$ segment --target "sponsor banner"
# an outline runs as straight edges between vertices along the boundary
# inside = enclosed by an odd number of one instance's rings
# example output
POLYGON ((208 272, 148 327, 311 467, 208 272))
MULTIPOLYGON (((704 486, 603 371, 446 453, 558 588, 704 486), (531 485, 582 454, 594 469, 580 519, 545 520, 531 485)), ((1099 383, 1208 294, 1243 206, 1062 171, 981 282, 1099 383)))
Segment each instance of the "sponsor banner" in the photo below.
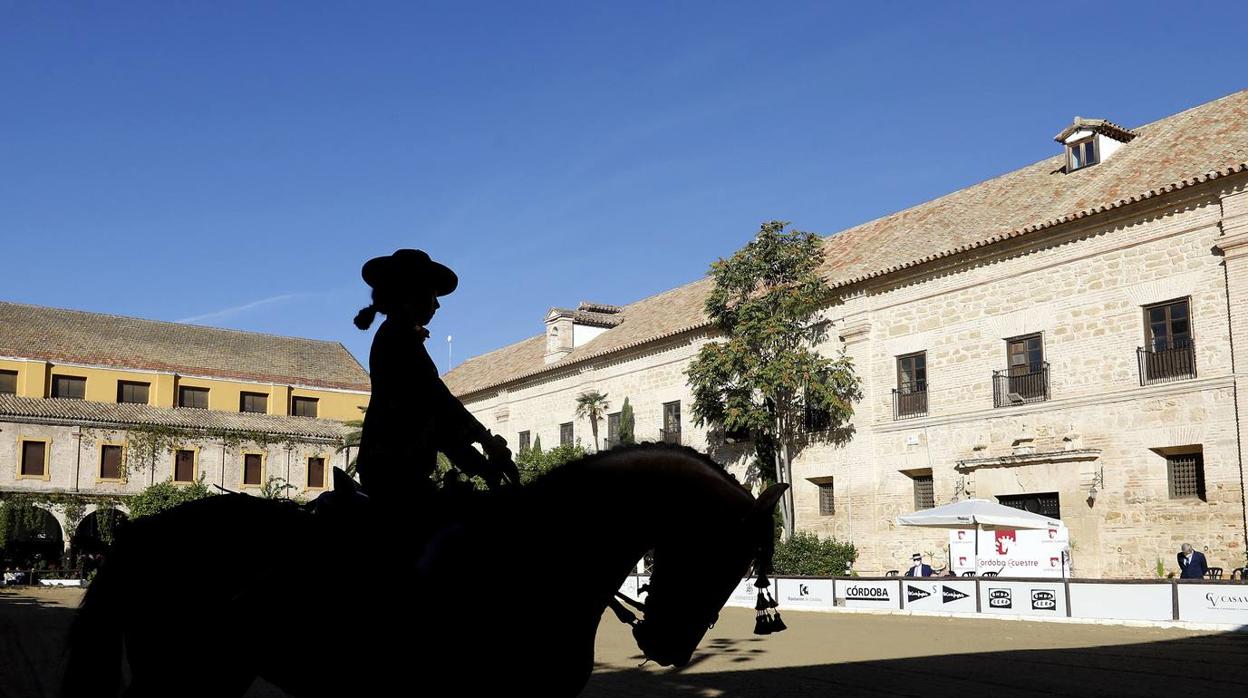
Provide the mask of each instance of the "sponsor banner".
POLYGON ((829 579, 805 579, 784 578, 777 580, 772 580, 776 587, 773 591, 781 609, 803 610, 810 609, 824 609, 834 607, 834 581, 829 579))
POLYGON ((1211 623, 1234 624, 1248 627, 1248 585, 1223 585, 1178 583, 1178 607, 1180 620, 1211 623))
POLYGON ((1090 584, 1071 582, 1069 590, 1070 617, 1135 620, 1172 620, 1172 592, 1170 583, 1142 584, 1090 584))
MULTIPOLYGON (((731 594, 725 605, 730 607, 755 608, 757 596, 757 590, 754 586, 755 578, 751 577, 740 581, 731 594)), ((773 585, 776 583, 774 579, 772 581, 773 585)))
POLYGON ((843 580, 837 579, 835 585, 835 596, 839 599, 843 599, 847 608, 872 608, 884 610, 900 608, 900 599, 901 581, 867 581, 843 580))
POLYGON ((1066 617, 1066 602, 1063 584, 1044 582, 1014 582, 988 578, 980 581, 981 610, 985 613, 1011 615, 1023 615, 1053 617, 1066 617))
MULTIPOLYGON (((994 571, 1001 577, 1063 577, 1063 552, 1069 548, 1069 531, 1063 526, 1054 526, 1044 529, 1026 529, 992 528, 981 530, 978 537, 978 569, 980 573, 994 571)), ((955 574, 976 570, 975 529, 958 529, 950 532, 950 563, 955 574)))
POLYGON ((954 612, 976 612, 975 586, 975 581, 958 581, 951 578, 935 578, 911 579, 907 578, 901 581, 905 609, 954 612))

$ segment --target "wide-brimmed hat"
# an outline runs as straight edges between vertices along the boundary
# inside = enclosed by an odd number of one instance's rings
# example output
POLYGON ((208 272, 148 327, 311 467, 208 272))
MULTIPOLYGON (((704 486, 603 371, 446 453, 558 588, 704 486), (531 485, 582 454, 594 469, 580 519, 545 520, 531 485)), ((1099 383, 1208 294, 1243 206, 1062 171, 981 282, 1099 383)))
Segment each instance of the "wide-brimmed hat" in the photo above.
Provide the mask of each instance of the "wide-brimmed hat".
POLYGON ((449 268, 432 260, 426 252, 416 249, 399 249, 394 254, 374 258, 365 263, 361 273, 364 280, 371 288, 403 291, 408 290, 429 289, 439 296, 448 295, 456 289, 458 282, 457 275, 449 268))

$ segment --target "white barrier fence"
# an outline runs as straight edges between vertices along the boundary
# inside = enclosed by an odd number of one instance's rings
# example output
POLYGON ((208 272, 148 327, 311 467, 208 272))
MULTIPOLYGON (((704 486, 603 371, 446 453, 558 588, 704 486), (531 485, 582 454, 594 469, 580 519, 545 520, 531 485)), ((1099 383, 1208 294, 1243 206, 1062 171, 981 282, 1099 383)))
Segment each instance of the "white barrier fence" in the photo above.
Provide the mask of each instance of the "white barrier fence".
MULTIPOLYGON (((898 578, 780 578, 773 579, 772 592, 783 610, 823 610, 836 608, 931 611, 970 615, 1007 615, 1040 618, 1073 618, 1154 621, 1184 621, 1248 627, 1248 584, 1230 581, 1188 580, 1066 580, 1047 578, 898 578)), ((744 579, 728 599, 727 606, 753 608, 757 598, 752 579, 744 579)), ((620 590, 632 597, 649 581, 647 576, 630 576, 620 590)))

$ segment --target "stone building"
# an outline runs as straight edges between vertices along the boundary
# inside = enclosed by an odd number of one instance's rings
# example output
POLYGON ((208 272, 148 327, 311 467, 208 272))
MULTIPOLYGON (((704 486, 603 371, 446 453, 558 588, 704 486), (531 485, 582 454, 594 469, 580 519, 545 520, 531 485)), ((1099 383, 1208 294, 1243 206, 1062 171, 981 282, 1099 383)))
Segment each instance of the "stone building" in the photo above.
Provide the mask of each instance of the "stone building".
MULTIPOLYGON (((825 353, 847 352, 864 384, 851 443, 836 448, 814 439, 794 460, 796 527, 854 541, 862 573, 904 568, 912 551, 930 552, 937 566, 945 562, 945 534, 895 528, 897 514, 968 497, 986 498, 1060 517, 1070 526, 1075 574, 1087 576, 1152 576, 1158 560, 1172 570, 1179 543, 1190 541, 1206 551, 1211 564, 1229 569, 1245 565, 1244 410, 1240 393, 1248 341, 1248 100, 1246 90, 1132 130, 1102 119, 1080 119, 1061 126, 1050 159, 825 238, 825 275, 834 297, 824 312, 833 329, 825 353)), ((691 424, 685 368, 701 344, 716 338, 703 310, 708 278, 619 308, 589 304, 548 313, 546 333, 464 362, 446 380, 485 424, 521 443, 540 433, 544 444, 579 435, 588 443, 588 424, 574 420, 575 396, 589 389, 609 393, 613 412, 627 395, 636 410, 639 439, 673 439, 720 454, 743 475, 744 458, 691 424)))
POLYGON ((196 481, 229 490, 256 494, 278 485, 286 496, 314 496, 330 485, 331 468, 348 464, 350 453, 340 448, 349 429, 342 422, 359 418, 369 396, 369 376, 342 344, 0 302, 0 499, 30 501, 49 512, 43 529, 30 534, 68 547, 73 537, 93 527, 99 506, 127 510, 124 497, 166 479, 179 487, 196 481), (79 521, 63 503, 72 500, 85 505, 79 521))

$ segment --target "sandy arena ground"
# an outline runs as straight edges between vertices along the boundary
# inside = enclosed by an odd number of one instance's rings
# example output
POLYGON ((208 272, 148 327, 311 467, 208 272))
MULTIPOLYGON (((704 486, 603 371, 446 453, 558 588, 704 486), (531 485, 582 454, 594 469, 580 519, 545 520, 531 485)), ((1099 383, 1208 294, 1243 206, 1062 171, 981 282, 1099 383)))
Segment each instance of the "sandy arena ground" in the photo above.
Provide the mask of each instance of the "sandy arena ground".
MULTIPOLYGON (((608 614, 599 630, 597 671, 583 695, 592 698, 631 696, 684 697, 885 695, 890 696, 1160 696, 1165 695, 1248 696, 1248 633, 1223 634, 1115 626, 855 614, 784 614, 790 629, 779 635, 761 638, 752 636, 753 612, 727 608, 689 666, 679 671, 644 665, 627 629, 608 614)), ((77 590, 40 589, 19 591, 0 590, 0 698, 55 697, 62 638, 81 593, 77 590)), ((252 698, 275 698, 285 694, 257 684, 248 695, 252 698)))

